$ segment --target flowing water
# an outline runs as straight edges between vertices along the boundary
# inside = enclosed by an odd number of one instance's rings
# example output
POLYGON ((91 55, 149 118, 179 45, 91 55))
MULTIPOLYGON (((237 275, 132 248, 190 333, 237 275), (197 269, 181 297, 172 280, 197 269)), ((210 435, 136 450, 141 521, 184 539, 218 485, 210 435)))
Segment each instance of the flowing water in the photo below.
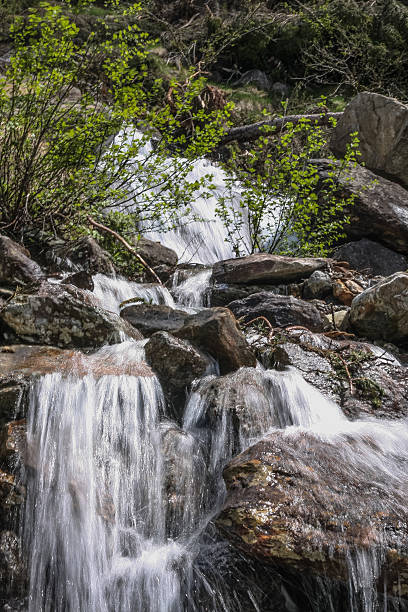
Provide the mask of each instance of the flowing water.
MULTIPOLYGON (((212 521, 221 508, 226 493, 221 471, 229 459, 269 432, 279 430, 293 441, 300 434, 310 442, 310 448, 320 440, 336 446, 338 465, 358 479, 367 480, 383 491, 385 500, 393 493, 393 512, 402 514, 407 496, 408 422, 348 421, 338 406, 323 397, 294 370, 281 372, 248 367, 226 377, 207 376, 196 383, 184 408, 181 424, 173 422, 168 414, 159 382, 144 364, 144 342, 129 342, 102 348, 90 359, 93 365, 42 376, 32 385, 28 413, 28 445, 33 464, 26 470, 27 494, 23 535, 29 559, 29 612, 306 612, 293 593, 301 582, 308 612, 340 611, 336 588, 326 579, 312 581, 299 575, 284 585, 275 571, 266 571, 242 556, 218 536, 212 521), (269 588, 275 584, 276 600, 265 599, 265 579, 269 588), (131 364, 138 364, 139 375, 128 371, 131 364)), ((120 304, 129 298, 187 308, 205 308, 211 269, 201 269, 173 286, 172 292, 155 285, 143 285, 96 275, 94 293, 106 309, 119 313, 120 304)), ((209 222, 197 221, 177 231, 149 236, 176 250, 183 260, 208 264, 232 255, 223 227, 214 217, 215 202, 197 198, 194 209, 209 222)), ((349 571, 348 594, 341 611, 372 612, 403 609, 397 600, 380 600, 375 587, 385 557, 379 533, 377 546, 360 550, 350 547, 347 556, 349 571)), ((211 166, 218 188, 223 189, 223 175, 218 168, 211 166)), ((210 164, 202 162, 193 169, 197 176, 208 171, 210 164)))

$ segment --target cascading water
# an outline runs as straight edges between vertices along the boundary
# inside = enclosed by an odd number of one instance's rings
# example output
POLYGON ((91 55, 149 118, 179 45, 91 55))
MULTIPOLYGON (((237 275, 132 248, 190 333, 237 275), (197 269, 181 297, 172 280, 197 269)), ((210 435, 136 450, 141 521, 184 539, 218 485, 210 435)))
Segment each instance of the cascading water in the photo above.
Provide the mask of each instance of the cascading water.
MULTIPOLYGON (((282 372, 247 367, 225 377, 209 376, 197 382, 184 409, 181 427, 169 419, 159 383, 144 362, 144 342, 128 342, 104 348, 61 373, 44 375, 32 386, 28 417, 28 444, 30 463, 26 470, 27 492, 24 532, 30 572, 29 612, 251 612, 305 612, 291 598, 290 585, 283 586, 272 570, 267 579, 281 595, 278 601, 266 601, 259 567, 244 559, 216 534, 212 519, 221 509, 226 491, 221 471, 228 460, 267 433, 278 429, 295 441, 300 434, 312 447, 318 439, 338 445, 338 464, 358 478, 363 475, 385 491, 394 490, 394 512, 402 511, 407 492, 405 483, 408 460, 408 423, 380 421, 347 421, 340 409, 303 380, 294 369, 282 372)), ((121 301, 136 297, 148 302, 203 308, 211 271, 204 268, 173 287, 174 299, 167 289, 96 275, 94 292, 106 309, 118 312, 121 301)), ((210 222, 197 221, 170 233, 149 235, 177 251, 182 260, 209 263, 234 255, 225 240, 225 228, 214 217, 215 201, 196 199, 195 213, 210 222)), ((367 550, 348 548, 349 599, 341 611, 368 612, 387 610, 387 599, 381 609, 375 586, 384 559, 380 536, 376 547, 367 550)), ((330 584, 322 578, 320 592, 312 591, 308 609, 314 612, 338 611, 330 584)), ((206 162, 199 163, 195 170, 198 174, 214 170, 218 187, 223 188, 222 171, 206 162)))
MULTIPOLYGON (((140 348, 129 342, 105 348, 92 357, 94 365, 89 372, 49 374, 41 378, 31 390, 27 445, 36 464, 29 469, 25 527, 25 539, 30 555, 30 611, 53 610, 164 612, 205 609, 211 611, 260 610, 254 591, 241 608, 232 586, 221 581, 214 564, 219 563, 220 544, 209 539, 209 522, 222 505, 224 493, 222 469, 227 460, 272 428, 283 428, 289 437, 302 430, 308 435, 339 441, 339 460, 355 471, 368 471, 377 481, 388 482, 402 494, 408 450, 408 425, 373 421, 349 422, 337 407, 309 385, 293 370, 282 372, 245 368, 225 378, 207 377, 200 382, 187 404, 181 429, 167 418, 161 390, 156 379, 141 362, 141 375, 118 374, 98 375, 107 363, 118 369, 131 358, 140 358, 140 348), (212 384, 218 380, 224 382, 213 416, 212 384), (235 433, 231 415, 239 410, 239 430, 235 433), (204 591, 208 607, 200 608, 204 591), (401 467, 397 462, 402 456, 405 460, 401 467)), ((381 565, 381 550, 370 553, 349 550, 351 610, 377 611, 373 584, 381 565)), ((223 563, 228 559, 228 551, 223 550, 223 563)))
MULTIPOLYGON (((191 210, 187 218, 182 218, 183 223, 170 230, 166 226, 150 229, 148 221, 141 220, 141 229, 145 237, 159 242, 177 253, 181 262, 209 264, 235 256, 226 228, 216 213, 218 202, 217 196, 222 196, 227 190, 226 174, 220 167, 206 159, 198 159, 191 163, 178 157, 176 161, 169 157, 164 163, 155 157, 153 146, 149 141, 139 148, 139 153, 135 159, 135 176, 132 187, 133 202, 127 202, 125 206, 118 204, 116 208, 129 211, 137 207, 143 209, 147 200, 154 197, 157 191, 162 198, 160 179, 158 187, 145 188, 145 182, 151 185, 143 175, 144 164, 152 168, 157 160, 156 174, 159 178, 162 173, 171 177, 178 176, 177 166, 184 163, 189 170, 183 180, 189 183, 199 183, 207 177, 211 177, 212 195, 204 196, 206 190, 198 188, 190 204, 191 210)), ((131 133, 121 132, 116 138, 116 144, 143 139, 142 133, 136 131, 131 133)), ((241 212, 240 203, 241 193, 238 184, 228 195, 231 206, 241 212)), ((249 232, 244 219, 242 231, 246 244, 250 245, 249 232)))
POLYGON ((138 298, 143 302, 158 304, 165 304, 175 309, 175 302, 169 291, 163 286, 152 284, 151 285, 127 281, 126 279, 109 277, 101 274, 98 274, 93 277, 94 285, 94 295, 98 298, 105 309, 114 312, 118 313, 120 309, 120 304, 129 299, 138 298))

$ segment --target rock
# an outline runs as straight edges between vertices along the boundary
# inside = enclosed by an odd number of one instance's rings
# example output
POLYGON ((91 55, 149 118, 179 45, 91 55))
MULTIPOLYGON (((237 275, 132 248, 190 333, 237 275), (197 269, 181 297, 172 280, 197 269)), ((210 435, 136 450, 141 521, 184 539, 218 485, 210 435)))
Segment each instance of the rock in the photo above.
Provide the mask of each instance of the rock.
POLYGON ((180 415, 185 403, 187 390, 195 378, 200 378, 211 370, 211 360, 187 341, 175 337, 164 330, 153 334, 145 346, 146 359, 157 375, 165 393, 169 398, 172 404, 176 409, 176 414, 180 415))
POLYGON ((347 417, 354 419, 369 416, 378 418, 399 419, 408 417, 408 384, 407 369, 391 354, 372 344, 350 340, 333 339, 321 334, 317 334, 304 330, 291 330, 280 333, 279 342, 274 346, 267 344, 258 348, 257 357, 266 368, 276 368, 281 369, 291 365, 299 370, 306 381, 316 387, 324 396, 340 405, 347 417), (346 366, 352 380, 352 394, 350 390, 350 379, 346 370, 346 366))
POLYGON ((358 241, 348 243, 340 246, 334 251, 333 256, 335 260, 348 262, 353 269, 375 276, 388 276, 396 272, 408 270, 408 262, 406 257, 374 241, 363 238, 358 241))
POLYGON ((406 459, 402 458, 396 473, 389 474, 386 466, 379 469, 378 456, 381 452, 368 432, 364 438, 350 430, 341 440, 342 450, 339 454, 338 439, 330 441, 311 431, 275 431, 232 460, 224 470, 224 478, 227 488, 227 497, 223 509, 216 522, 223 535, 247 555, 279 567, 325 576, 343 581, 349 580, 349 567, 348 560, 355 550, 371 552, 376 547, 383 549, 386 562, 385 571, 378 576, 378 584, 381 591, 386 579, 387 591, 404 595, 408 593, 407 573, 408 563, 407 532, 406 517, 401 509, 405 507, 405 487, 399 488, 398 480, 407 468, 406 459), (377 461, 370 462, 370 457, 377 453, 377 461))
POLYGON ((221 374, 226 374, 244 366, 256 366, 256 360, 246 341, 245 337, 239 328, 236 320, 230 310, 220 307, 205 309, 194 315, 187 317, 182 328, 174 334, 179 337, 188 340, 206 351, 218 361, 221 374))
MULTIPOLYGON (((0 597, 2 598, 10 594, 10 590, 14 594, 18 594, 24 592, 27 582, 26 565, 23 559, 20 542, 16 534, 12 531, 1 530, 0 535, 0 597)), ((7 610, 6 606, 3 610, 7 610)))
POLYGON ((219 455, 221 451, 221 460, 240 452, 245 445, 247 440, 258 437, 273 424, 280 425, 275 409, 275 402, 279 402, 279 390, 275 392, 279 384, 276 377, 281 375, 273 371, 265 371, 261 369, 250 367, 244 367, 232 373, 218 377, 209 377, 201 381, 194 390, 195 397, 199 406, 204 406, 198 426, 203 437, 208 438, 204 446, 219 455), (221 433, 222 439, 222 446, 217 438, 221 433))
POLYGON ((9 422, 0 429, 0 464, 7 469, 14 471, 18 465, 25 462, 27 454, 26 443, 26 419, 21 419, 21 420, 9 422))
POLYGON ((304 282, 303 291, 303 298, 308 299, 323 298, 329 295, 332 291, 332 280, 329 274, 319 270, 317 270, 311 274, 311 276, 304 282))
POLYGON ((62 282, 62 284, 71 284, 81 289, 88 290, 92 292, 94 289, 94 282, 91 275, 85 271, 80 271, 69 276, 65 278, 62 282))
POLYGON ((258 69, 254 69, 245 72, 235 83, 234 86, 236 87, 248 85, 252 85, 261 90, 267 91, 271 91, 272 84, 266 73, 258 69))
POLYGON ((0 523, 3 529, 11 528, 18 518, 18 515, 25 498, 25 491, 23 487, 18 484, 17 477, 0 469, 0 523))
POLYGON ((293 284, 281 285, 255 285, 233 284, 228 285, 224 284, 216 284, 210 287, 209 296, 211 306, 226 306, 233 301, 244 298, 255 293, 266 291, 274 294, 285 295, 292 295, 295 297, 302 297, 302 284, 293 284))
MULTIPOLYGON (((3 374, 3 371, 0 375, 0 427, 8 421, 14 418, 20 418, 24 413, 23 407, 25 403, 28 386, 20 377, 12 374, 9 376, 3 374)), ((2 363, 1 354, 0 355, 0 363, 2 363)))
POLYGON ((325 327, 325 322, 322 316, 315 306, 308 302, 289 296, 274 295, 267 292, 261 292, 240 300, 229 303, 228 307, 238 319, 243 318, 244 322, 248 322, 253 319, 260 316, 264 317, 271 323, 272 327, 284 327, 294 325, 298 325, 306 327, 312 331, 323 331, 325 327))
POLYGON ((165 331, 173 333, 181 329, 188 314, 184 311, 175 309, 163 304, 132 304, 123 308, 120 313, 121 317, 135 328, 139 330, 146 336, 150 336, 156 332, 161 331, 165 331))
MULTIPOLYGON (((354 194, 356 199, 348 212, 351 220, 350 224, 345 226, 344 231, 351 240, 358 240, 365 237, 380 242, 391 249, 408 255, 408 191, 399 185, 376 175, 366 168, 358 165, 348 169, 346 174, 341 174, 338 180, 340 194, 347 198, 354 194)), ((317 166, 320 175, 324 180, 333 168, 332 162, 325 160, 312 160, 313 164, 317 166)))
MULTIPOLYGON (((33 344, 43 344, 66 348, 72 347, 85 348, 91 348, 120 342, 124 335, 136 339, 141 339, 141 335, 117 315, 108 312, 98 307, 95 299, 87 293, 71 285, 59 285, 46 282, 42 282, 39 286, 19 293, 0 311, 0 319, 7 327, 20 341, 33 344)), ((7 331, 2 333, 5 340, 9 342, 10 336, 7 331)))
POLYGON ((333 282, 333 296, 343 304, 350 306, 354 298, 362 292, 363 288, 359 284, 354 281, 350 279, 335 279, 333 282))
POLYGON ((359 149, 361 153, 361 159, 369 169, 382 175, 387 176, 408 185, 408 106, 395 99, 376 93, 362 92, 352 99, 341 116, 334 131, 330 145, 334 153, 339 156, 343 156, 350 141, 350 134, 358 131, 359 141, 359 149))
POLYGON ((39 265, 31 259, 29 251, 6 236, 0 236, 0 283, 12 286, 16 284, 29 284, 38 281, 43 275, 42 271, 39 265))
POLYGON ((180 537, 185 529, 187 521, 193 524, 199 519, 200 508, 191 503, 191 496, 200 497, 203 503, 205 497, 209 495, 209 491, 203 491, 203 484, 206 480, 206 464, 203 447, 193 435, 177 427, 172 422, 162 422, 161 427, 161 448, 164 460, 164 482, 168 504, 167 505, 166 520, 167 532, 170 537, 175 538, 180 537))
POLYGON ((68 350, 47 346, 37 346, 17 345, 0 348, 0 385, 6 383, 11 379, 20 383, 30 382, 37 377, 56 372, 69 375, 73 370, 77 376, 84 376, 90 374, 97 378, 108 375, 153 376, 153 372, 146 363, 140 361, 137 353, 133 354, 129 351, 126 362, 122 361, 120 354, 116 355, 112 352, 102 350, 92 354, 85 354, 76 350, 68 350))
POLYGON ((137 251, 146 262, 156 273, 162 281, 166 281, 174 271, 177 265, 178 259, 176 252, 171 249, 164 246, 160 243, 142 237, 134 241, 134 245, 137 251))
POLYGON ((73 243, 65 245, 49 250, 46 254, 46 259, 50 266, 57 271, 84 271, 92 275, 99 273, 110 276, 115 274, 115 268, 108 253, 89 235, 73 243))
POLYGON ((353 300, 350 312, 350 325, 357 333, 370 339, 380 339, 399 344, 406 343, 408 339, 408 273, 398 272, 381 281, 372 287, 364 291, 353 300))
POLYGON ((302 258, 281 256, 264 253, 257 253, 249 256, 234 259, 230 259, 218 262, 214 265, 212 278, 214 282, 221 283, 243 283, 247 284, 260 283, 288 283, 309 277, 316 270, 324 269, 327 265, 327 260, 322 258, 302 258))
POLYGON ((271 93, 276 95, 280 97, 281 98, 285 98, 289 96, 291 88, 287 84, 280 82, 276 82, 272 85, 271 89, 271 93))

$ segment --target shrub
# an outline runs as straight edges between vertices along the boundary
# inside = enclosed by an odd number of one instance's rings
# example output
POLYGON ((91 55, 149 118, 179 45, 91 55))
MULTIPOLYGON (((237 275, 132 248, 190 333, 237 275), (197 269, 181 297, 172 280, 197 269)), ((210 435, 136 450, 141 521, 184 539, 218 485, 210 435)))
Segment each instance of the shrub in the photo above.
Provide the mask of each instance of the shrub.
MULTIPOLYGON (((105 16, 97 20, 97 30, 82 41, 72 16, 66 10, 74 10, 68 0, 63 7, 42 3, 26 17, 16 18, 11 29, 14 52, 4 76, 0 77, 0 231, 22 240, 37 239, 39 235, 75 236, 88 231, 88 215, 103 218, 122 227, 125 219, 128 231, 137 232, 140 226, 172 225, 188 215, 189 203, 197 190, 204 187, 205 180, 193 182, 186 180, 192 160, 209 152, 217 142, 228 115, 228 107, 211 111, 196 106, 194 101, 205 85, 202 79, 192 76, 183 84, 173 84, 174 93, 171 105, 163 101, 159 106, 157 93, 162 84, 158 81, 152 82, 150 91, 145 88, 147 55, 154 43, 138 26, 139 4, 122 9, 116 0, 110 1, 109 29, 105 16), (155 147, 146 152, 148 141, 154 135, 155 147), (169 151, 184 153, 169 162, 169 151), (187 118, 191 129, 187 133, 184 128, 187 118), (111 27, 115 18, 119 27, 111 27)), ((90 1, 81 1, 76 8, 82 9, 90 1)))
POLYGON ((284 131, 276 135, 270 127, 265 126, 263 134, 248 153, 245 165, 237 162, 236 152, 232 152, 232 159, 225 168, 228 174, 226 191, 218 200, 218 214, 224 222, 229 238, 237 255, 242 255, 260 251, 284 254, 326 255, 330 249, 344 234, 345 225, 350 221, 345 211, 352 205, 354 197, 345 198, 338 195, 338 179, 340 175, 347 175, 349 166, 358 163, 358 136, 354 134, 344 159, 339 162, 329 155, 333 162, 332 168, 324 182, 311 159, 319 156, 326 146, 325 128, 303 118, 296 124, 287 123, 284 131), (241 185, 240 206, 231 206, 237 178, 241 185), (275 141, 271 146, 270 138, 271 134, 275 141))

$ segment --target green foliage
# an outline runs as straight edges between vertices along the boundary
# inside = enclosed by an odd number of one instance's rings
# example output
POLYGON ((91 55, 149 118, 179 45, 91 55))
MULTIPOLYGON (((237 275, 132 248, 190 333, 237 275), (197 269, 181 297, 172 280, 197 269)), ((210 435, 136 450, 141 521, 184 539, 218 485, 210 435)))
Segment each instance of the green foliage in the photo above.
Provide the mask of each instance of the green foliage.
MULTIPOLYGON (((172 226, 188 216, 190 202, 198 190, 205 189, 206 179, 188 182, 187 177, 193 159, 210 153, 222 134, 230 109, 208 111, 194 103, 204 84, 203 80, 191 77, 183 84, 173 83, 172 104, 162 101, 159 106, 157 92, 161 86, 160 80, 153 82, 149 91, 145 86, 148 52, 155 43, 138 25, 139 3, 122 8, 117 0, 110 0, 110 24, 117 18, 117 28, 109 27, 103 17, 97 21, 98 36, 93 31, 85 41, 81 40, 78 26, 62 8, 44 2, 24 18, 16 18, 11 29, 14 51, 10 64, 0 82, 0 231, 22 239, 45 233, 75 236, 87 232, 87 216, 100 217, 134 233, 142 227, 172 226), (147 142, 154 135, 155 149, 146 152, 147 142), (169 162, 169 151, 184 153, 169 162), (109 147, 104 145, 108 138, 113 141, 109 147), (122 28, 124 16, 129 23, 122 28)), ((82 0, 74 6, 67 0, 64 9, 81 10, 93 4, 87 0, 82 0)))
POLYGON ((218 213, 224 222, 230 240, 237 255, 261 251, 284 254, 326 255, 330 249, 339 239, 344 237, 344 228, 350 219, 345 212, 353 203, 354 196, 345 198, 339 195, 338 181, 341 176, 347 176, 350 167, 356 164, 359 155, 357 134, 353 134, 344 159, 339 162, 329 155, 332 165, 323 180, 311 159, 319 157, 326 144, 325 129, 307 119, 302 119, 296 125, 288 123, 280 134, 275 134, 273 128, 265 126, 264 133, 249 152, 245 165, 238 164, 236 152, 232 152, 232 160, 227 167, 228 175, 226 192, 219 198, 218 213), (231 203, 237 178, 242 187, 239 207, 232 207, 231 203), (271 133, 276 139, 271 147, 270 140, 271 133), (249 223, 249 234, 245 230, 249 223))

